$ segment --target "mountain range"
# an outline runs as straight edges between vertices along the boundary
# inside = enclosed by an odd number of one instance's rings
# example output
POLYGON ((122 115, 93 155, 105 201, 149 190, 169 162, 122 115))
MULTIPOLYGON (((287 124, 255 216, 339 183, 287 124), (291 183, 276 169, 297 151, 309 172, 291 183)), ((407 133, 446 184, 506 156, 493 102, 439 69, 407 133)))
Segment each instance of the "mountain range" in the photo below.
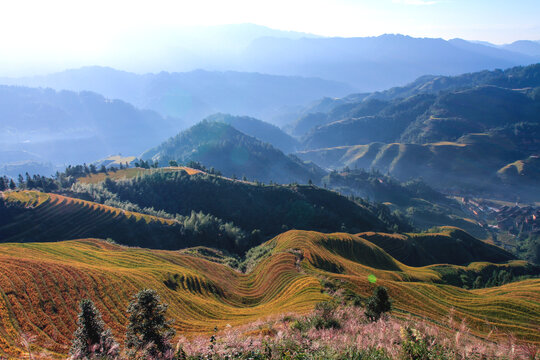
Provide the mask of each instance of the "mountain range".
POLYGON ((52 164, 51 170, 62 165, 90 162, 114 154, 139 154, 157 142, 163 140, 182 127, 177 119, 164 117, 151 110, 140 110, 123 101, 107 99, 97 93, 87 92, 55 91, 51 89, 40 89, 10 86, 0 86, 0 154, 0 168, 7 166, 14 166, 14 170, 28 171, 28 161, 52 164))
POLYGON ((208 115, 219 112, 252 116, 281 125, 290 120, 289 113, 293 113, 313 100, 325 96, 343 96, 352 92, 354 88, 347 84, 313 77, 287 76, 280 76, 249 72, 196 70, 182 73, 170 73, 166 72, 139 74, 116 70, 111 68, 92 66, 55 73, 48 75, 23 78, 1 78, 0 83, 11 85, 52 88, 57 90, 84 91, 92 91, 100 94, 109 99, 119 99, 130 103, 139 108, 154 110, 164 116, 181 118, 186 125, 192 125, 208 115))
POLYGON ((537 93, 540 86, 540 64, 500 71, 473 73, 455 77, 423 77, 406 86, 369 94, 355 94, 342 99, 323 99, 313 104, 288 130, 297 136, 303 133, 301 143, 305 150, 297 153, 300 158, 312 161, 324 168, 338 169, 344 166, 375 169, 392 175, 403 181, 421 177, 431 185, 444 191, 460 189, 465 192, 469 190, 495 194, 505 187, 508 198, 522 197, 537 186, 532 178, 537 170, 530 170, 536 162, 527 159, 537 156, 540 150, 538 139, 539 128, 540 100, 537 93), (503 175, 509 164, 526 160, 529 169, 518 178, 512 177, 515 188, 508 187, 509 176, 503 175))

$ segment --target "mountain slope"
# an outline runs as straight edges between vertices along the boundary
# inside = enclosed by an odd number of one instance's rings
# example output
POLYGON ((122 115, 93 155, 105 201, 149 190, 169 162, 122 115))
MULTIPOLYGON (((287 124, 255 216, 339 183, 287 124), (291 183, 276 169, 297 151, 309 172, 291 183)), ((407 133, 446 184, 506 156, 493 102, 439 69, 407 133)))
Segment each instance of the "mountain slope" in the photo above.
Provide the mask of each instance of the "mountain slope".
MULTIPOLYGON (((490 131, 486 133, 464 135, 455 142, 440 142, 424 144, 390 143, 373 143, 366 145, 345 146, 307 151, 296 153, 300 158, 314 162, 324 167, 337 169, 342 167, 375 169, 383 173, 388 173, 401 181, 407 181, 421 177, 431 186, 442 191, 465 194, 470 193, 500 196, 513 201, 517 197, 525 197, 538 200, 538 192, 528 187, 521 187, 519 182, 510 187, 501 182, 499 170, 517 159, 523 159, 540 151, 540 141, 538 137, 540 130, 540 124, 529 124, 525 123, 490 131)), ((537 188, 538 184, 533 181, 528 184, 537 188)))
MULTIPOLYGON (((165 218, 149 215, 70 197, 49 193, 43 193, 32 191, 3 193, 0 202, 0 242, 45 242, 74 239, 84 237, 97 237, 105 239, 111 239, 120 244, 158 249, 170 249, 174 250, 194 246, 204 245, 234 251, 240 251, 248 245, 240 242, 235 244, 235 239, 222 229, 213 231, 214 238, 210 236, 204 237, 193 231, 185 225, 186 219, 180 218, 165 218)), ((187 220, 194 220, 192 214, 187 220)))
POLYGON ((539 123, 540 101, 522 92, 494 86, 479 86, 468 89, 442 93, 438 95, 420 94, 403 99, 384 101, 373 99, 337 107, 326 115, 323 122, 304 136, 303 143, 306 148, 311 149, 364 144, 375 142, 390 142, 422 143, 444 141, 455 141, 460 137, 469 133, 482 133, 492 129, 520 123, 539 123))
POLYGON ((93 91, 112 99, 122 99, 140 108, 153 110, 163 115, 181 118, 188 126, 209 115, 219 112, 251 116, 282 125, 280 115, 290 107, 295 108, 323 96, 342 96, 353 91, 352 87, 343 83, 315 78, 309 78, 294 76, 280 76, 257 73, 226 71, 222 72, 199 70, 177 73, 160 72, 142 75, 101 67, 86 67, 43 76, 16 79, 0 78, 0 83, 19 85, 49 87, 59 90, 63 89, 77 91, 93 91))
POLYGON ((245 50, 246 70, 286 75, 316 76, 338 81, 348 82, 362 91, 373 91, 387 88, 409 82, 425 74, 444 75, 453 75, 487 69, 506 68, 518 65, 528 65, 539 61, 540 58, 457 39, 448 41, 442 39, 422 38, 414 38, 407 36, 386 34, 376 37, 354 38, 314 38, 289 39, 265 37, 256 40, 245 50))
MULTIPOLYGON (((154 112, 146 110, 138 110, 131 105, 118 100, 109 100, 100 95, 89 92, 78 93, 67 91, 56 92, 50 89, 38 89, 9 86, 0 86, 0 118, 6 119, 0 123, 0 151, 16 153, 26 152, 39 155, 41 161, 58 164, 90 162, 109 155, 121 153, 130 154, 142 152, 153 144, 166 138, 167 135, 180 128, 174 119, 166 119, 154 112)), ((22 160, 18 154, 5 163, 22 160)), ((23 160, 34 160, 30 158, 23 160)))
POLYGON ((423 266, 442 263, 447 264, 467 265, 472 262, 484 261, 496 263, 501 263, 515 259, 512 255, 498 247, 491 245, 485 243, 472 237, 472 236, 460 229, 448 227, 442 227, 438 233, 407 234, 403 235, 393 234, 394 235, 371 233, 362 233, 358 235, 382 248, 396 259, 410 266, 423 266))
POLYGON ((213 167, 230 177, 235 176, 267 182, 272 181, 280 183, 290 183, 294 182, 307 183, 309 179, 317 182, 325 172, 315 167, 311 167, 292 157, 288 157, 270 145, 242 133, 226 123, 204 120, 198 124, 170 139, 158 146, 145 152, 141 157, 146 160, 157 161, 163 166, 172 160, 180 162, 197 161, 209 168, 213 167))
POLYGON ((435 99, 442 95, 482 87, 494 86, 510 90, 519 89, 535 100, 536 88, 540 88, 540 64, 535 64, 528 66, 515 67, 504 70, 483 71, 453 76, 441 76, 425 75, 404 86, 392 88, 384 91, 369 93, 352 94, 342 98, 323 98, 313 103, 302 111, 296 120, 286 128, 295 136, 301 136, 318 126, 342 120, 376 115, 380 113, 389 116, 403 109, 414 106, 408 99, 435 99))
POLYGON ((287 154, 294 152, 299 145, 298 141, 275 126, 266 122, 246 116, 234 116, 226 114, 215 114, 205 118, 209 121, 223 122, 230 125, 241 132, 252 137, 256 138, 261 141, 270 144, 276 148, 287 154))
POLYGON ((369 203, 362 204, 354 202, 334 192, 308 185, 265 185, 230 179, 203 173, 189 175, 182 171, 163 171, 147 170, 130 178, 110 177, 97 184, 85 184, 86 179, 82 179, 72 188, 77 196, 101 202, 112 202, 129 207, 134 204, 142 209, 147 208, 172 214, 189 215, 193 211, 206 213, 235 224, 248 232, 254 232, 264 236, 274 236, 286 229, 300 229, 330 232, 346 229, 351 232, 356 232, 373 230, 386 231, 392 226, 405 231, 411 230, 405 225, 400 223, 389 214, 369 203))
MULTIPOLYGON (((103 314, 104 320, 118 339, 122 339, 127 319, 125 309, 131 295, 143 288, 154 287, 169 306, 168 315, 175 320, 174 327, 183 335, 210 331, 215 327, 233 326, 280 313, 307 312, 318 302, 329 299, 321 283, 322 278, 333 280, 363 296, 371 295, 373 287, 366 278, 371 274, 376 276, 378 284, 386 286, 393 301, 394 314, 398 317, 419 317, 440 325, 451 311, 456 322, 464 319, 476 335, 485 337, 494 324, 502 331, 488 335, 495 340, 506 339, 506 332, 532 342, 540 341, 534 324, 539 321, 538 280, 528 280, 497 287, 471 291, 447 285, 439 267, 413 268, 404 266, 375 245, 358 236, 346 234, 322 234, 313 232, 289 231, 264 244, 262 248, 267 255, 256 260, 248 273, 241 273, 221 264, 212 262, 193 254, 123 247, 92 239, 52 243, 0 244, 0 290, 3 295, 0 299, 0 355, 12 357, 24 356, 18 338, 23 331, 37 336, 34 345, 36 349, 48 351, 48 358, 65 357, 76 323, 77 302, 83 298, 91 298, 103 314)), ((468 267, 447 267, 446 271, 475 275, 490 264, 475 263, 468 267)), ((515 262, 500 267, 508 270, 524 268, 524 263, 515 262)))
MULTIPOLYGON (((177 197, 173 195, 168 204, 164 200, 157 202, 160 193, 156 191, 146 197, 154 200, 148 203, 138 202, 139 206, 152 205, 157 209, 173 211, 187 215, 165 218, 51 193, 42 193, 34 191, 4 192, 0 201, 0 242, 45 242, 90 237, 109 238, 120 244, 158 249, 180 249, 192 246, 209 246, 239 254, 262 241, 261 234, 274 236, 286 228, 330 231, 349 228, 354 231, 387 231, 387 227, 376 216, 373 209, 359 206, 332 192, 305 188, 298 188, 287 191, 283 189, 253 189, 247 196, 233 186, 225 187, 223 183, 216 186, 216 191, 226 191, 238 196, 234 207, 227 207, 230 198, 221 199, 214 204, 188 196, 177 197), (215 220, 194 217, 193 210, 216 216, 215 220), (244 202, 249 205, 256 199, 260 209, 255 209, 248 215, 244 202), (170 207, 180 199, 187 204, 191 204, 190 208, 170 207), (242 228, 235 228, 231 222, 220 228, 219 218, 233 222, 242 228), (243 230, 259 232, 259 236, 240 236, 243 230), (269 198, 278 198, 284 209, 280 210, 269 198), (246 216, 229 215, 243 210, 246 216), (283 205, 285 196, 289 197, 290 205, 283 205), (275 214, 265 216, 272 207, 275 214)), ((395 244, 377 244, 407 265, 419 266, 437 263, 466 264, 475 261, 503 262, 514 259, 512 255, 496 247, 483 243, 458 229, 452 229, 427 237, 411 234, 404 237, 409 248, 423 249, 418 256, 409 256, 410 249, 394 253, 395 244), (443 243, 450 247, 459 245, 460 250, 446 253, 437 247, 443 243)), ((184 180, 182 188, 187 193, 193 190, 184 180)), ((118 193, 131 200, 126 191, 117 188, 118 193)), ((167 191, 169 186, 163 182, 160 187, 167 191)), ((173 170, 167 169, 165 174, 174 174, 173 170)), ((137 178, 146 175, 138 173, 137 178)))

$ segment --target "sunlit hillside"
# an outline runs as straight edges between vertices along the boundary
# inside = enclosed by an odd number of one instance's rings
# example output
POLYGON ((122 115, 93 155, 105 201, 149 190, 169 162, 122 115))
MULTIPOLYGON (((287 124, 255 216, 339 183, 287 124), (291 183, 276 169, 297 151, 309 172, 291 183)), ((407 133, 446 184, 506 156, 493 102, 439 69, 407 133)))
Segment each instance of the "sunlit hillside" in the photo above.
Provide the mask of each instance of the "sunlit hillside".
MULTIPOLYGON (((498 287, 470 290, 444 284, 436 265, 418 268, 403 265, 374 244, 358 236, 341 233, 327 235, 315 232, 289 231, 264 244, 248 256, 246 273, 190 253, 125 247, 93 239, 48 243, 0 244, 0 339, 0 356, 25 357, 19 338, 24 334, 36 335, 35 352, 48 351, 53 358, 66 355, 75 328, 77 301, 90 297, 102 313, 105 321, 120 340, 126 324, 126 307, 131 296, 141 288, 153 287, 170 306, 168 314, 176 321, 174 325, 180 334, 187 335, 210 331, 215 327, 235 326, 274 314, 291 312, 304 313, 310 311, 316 303, 330 298, 324 291, 324 281, 337 281, 340 287, 352 289, 364 297, 370 295, 376 283, 387 287, 394 302, 393 316, 423 318, 438 326, 452 310, 458 320, 463 318, 478 336, 485 336, 496 328, 491 338, 504 338, 506 331, 528 342, 540 342, 536 326, 540 320, 540 280, 525 280, 498 287)), ((467 268, 477 271, 489 264, 475 262, 467 268)), ((512 262, 509 266, 524 267, 525 262, 512 262)))

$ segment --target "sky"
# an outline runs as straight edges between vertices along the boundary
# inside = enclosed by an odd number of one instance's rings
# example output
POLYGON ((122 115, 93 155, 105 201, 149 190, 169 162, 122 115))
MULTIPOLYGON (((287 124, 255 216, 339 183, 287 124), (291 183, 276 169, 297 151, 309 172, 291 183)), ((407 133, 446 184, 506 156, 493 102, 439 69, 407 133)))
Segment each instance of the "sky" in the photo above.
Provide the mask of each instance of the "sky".
POLYGON ((325 36, 375 36, 387 33, 397 33, 418 37, 462 38, 469 40, 482 40, 498 44, 507 43, 521 39, 540 40, 540 0, 264 0, 154 0, 150 1, 132 0, 17 0, 0 2, 0 64, 17 63, 21 66, 38 58, 44 62, 53 61, 60 56, 65 59, 85 57, 91 59, 105 52, 113 51, 112 44, 132 33, 140 32, 149 29, 221 24, 252 23, 283 30, 291 30, 312 33, 325 36))

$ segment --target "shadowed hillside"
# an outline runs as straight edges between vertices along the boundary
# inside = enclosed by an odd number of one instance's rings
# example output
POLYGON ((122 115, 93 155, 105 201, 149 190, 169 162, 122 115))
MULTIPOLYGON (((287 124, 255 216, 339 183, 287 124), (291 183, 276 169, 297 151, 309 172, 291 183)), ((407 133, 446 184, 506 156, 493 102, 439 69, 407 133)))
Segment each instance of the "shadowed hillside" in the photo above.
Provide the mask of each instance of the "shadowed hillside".
POLYGON ((207 120, 212 121, 223 122, 230 125, 241 132, 245 134, 258 139, 263 142, 268 143, 286 154, 294 152, 299 145, 298 141, 284 132, 276 126, 260 120, 246 116, 234 116, 226 114, 215 114, 208 117, 207 120))
POLYGON ((454 141, 468 133, 481 133, 489 130, 522 123, 539 124, 538 115, 540 111, 540 102, 522 92, 491 86, 483 86, 442 94, 436 96, 425 94, 414 95, 408 98, 382 102, 378 100, 371 100, 352 105, 345 109, 341 106, 325 116, 327 120, 307 133, 302 141, 307 149, 313 149, 349 145, 355 145, 379 142, 425 143, 443 141, 454 141))
POLYGON ((45 242, 74 239, 85 237, 97 237, 114 241, 124 245, 161 249, 177 249, 200 245, 204 245, 236 251, 240 251, 248 246, 246 237, 233 232, 240 231, 231 224, 227 224, 214 217, 191 213, 184 217, 164 218, 121 209, 75 198, 54 194, 27 191, 2 193, 0 201, 0 242, 45 242), (203 219, 207 221, 206 235, 194 230, 193 226, 203 219))
POLYGON ((495 246, 487 244, 477 239, 460 229, 448 227, 442 227, 439 232, 415 234, 394 235, 371 233, 363 233, 357 234, 384 249, 391 255, 405 264, 412 266, 423 266, 434 264, 443 263, 461 265, 466 265, 472 262, 483 261, 498 263, 516 259, 513 255, 495 246))
MULTIPOLYGON (((537 191, 532 191, 538 184, 532 181, 515 182, 513 187, 506 187, 501 179, 505 179, 503 171, 499 171, 509 164, 537 153, 540 149, 540 142, 537 137, 540 128, 540 124, 518 124, 488 131, 487 133, 473 133, 463 136, 454 142, 445 141, 423 144, 397 143, 372 143, 364 145, 344 146, 299 152, 297 155, 304 160, 316 163, 323 167, 337 169, 342 167, 373 169, 389 174, 402 181, 421 178, 432 187, 447 192, 486 194, 490 196, 494 194, 503 198, 514 199, 518 196, 530 196, 532 200, 537 199, 537 191)), ((530 175, 534 179, 534 169, 530 175)), ((531 165, 535 161, 530 160, 531 165)))
MULTIPOLYGON (((196 246, 207 246, 239 253, 262 242, 261 234, 271 235, 267 224, 254 222, 259 228, 253 233, 248 219, 235 219, 241 228, 236 227, 234 222, 225 223, 221 218, 192 211, 185 216, 172 217, 164 212, 165 218, 139 213, 66 196, 29 191, 1 193, 3 198, 0 203, 0 242, 46 242, 90 237, 109 238, 120 244, 158 249, 179 249, 196 246)), ((477 261, 485 261, 498 263, 516 259, 513 255, 497 247, 485 243, 456 228, 444 228, 438 233, 427 233, 389 236, 385 234, 363 232, 360 236, 365 236, 404 264, 415 266, 443 263, 462 265, 477 261)), ((349 221, 352 229, 384 231, 385 227, 370 209, 349 203, 348 211, 355 212, 356 217, 350 215, 341 217, 342 221, 349 221)), ((317 216, 313 214, 311 221, 305 222, 301 214, 293 215, 293 207, 281 218, 275 216, 275 221, 281 221, 293 228, 316 229, 337 228, 339 223, 332 226, 331 222, 322 223, 322 212, 320 223, 316 223, 317 216)), ((217 214, 230 221, 225 209, 213 208, 203 208, 217 214)), ((333 214, 327 210, 328 216, 336 216, 338 209, 334 204, 333 214)), ((321 204, 321 199, 314 201, 315 208, 321 204)), ((348 249, 349 254, 358 253, 353 249, 348 249)), ((274 190, 274 196, 283 195, 274 190)), ((280 233, 276 225, 275 234, 280 233)), ((307 191, 306 196, 314 196, 307 191)), ((348 201, 344 199, 343 206, 348 201)))
POLYGON ((145 160, 156 161, 163 166, 168 164, 170 160, 180 162, 197 161, 209 168, 215 168, 227 176, 246 177, 251 180, 257 180, 265 182, 290 183, 294 182, 307 183, 310 178, 316 182, 323 176, 324 172, 316 166, 303 163, 294 157, 287 156, 268 143, 264 143, 239 131, 230 125, 220 121, 204 120, 198 124, 182 132, 156 147, 145 152, 141 157, 145 160))

